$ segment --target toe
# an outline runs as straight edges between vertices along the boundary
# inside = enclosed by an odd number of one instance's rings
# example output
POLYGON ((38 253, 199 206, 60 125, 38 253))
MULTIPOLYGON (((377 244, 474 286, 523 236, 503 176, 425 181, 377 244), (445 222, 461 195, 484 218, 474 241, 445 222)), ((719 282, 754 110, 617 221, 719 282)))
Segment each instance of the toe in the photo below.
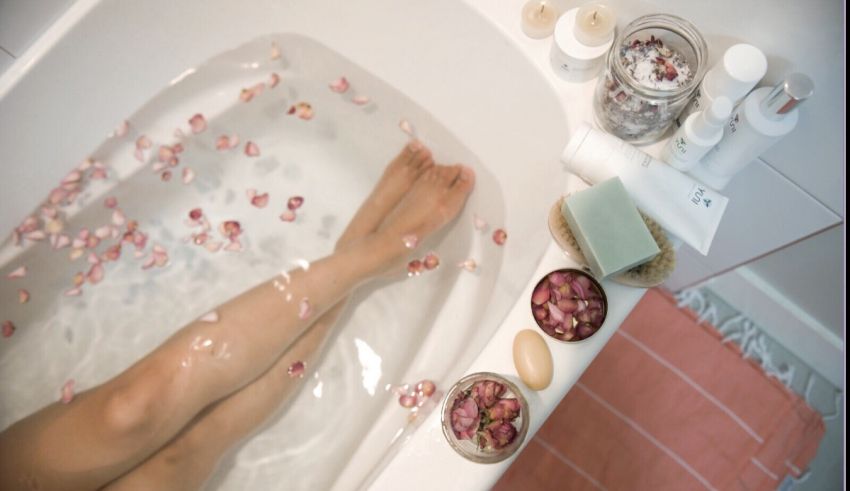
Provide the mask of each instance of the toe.
POLYGON ((409 164, 415 169, 419 169, 423 167, 429 161, 433 163, 432 155, 431 151, 427 148, 419 144, 418 148, 411 157, 409 164))
POLYGON ((457 192, 462 195, 468 194, 474 186, 475 180, 475 172, 470 168, 459 164, 457 165, 458 171, 456 177, 453 181, 451 188, 452 192, 457 192))

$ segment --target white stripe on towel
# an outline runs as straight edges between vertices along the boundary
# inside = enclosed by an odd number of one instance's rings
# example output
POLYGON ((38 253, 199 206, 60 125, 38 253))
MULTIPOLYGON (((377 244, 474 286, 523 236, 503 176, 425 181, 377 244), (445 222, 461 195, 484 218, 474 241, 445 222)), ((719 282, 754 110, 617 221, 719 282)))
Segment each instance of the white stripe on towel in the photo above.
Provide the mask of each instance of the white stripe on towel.
POLYGON ((537 435, 533 440, 539 444, 555 456, 560 461, 573 469, 597 488, 604 491, 609 491, 602 484, 564 455, 554 447, 537 435))
POLYGON ((779 481, 779 476, 772 472, 760 461, 754 457, 751 457, 750 459, 752 463, 775 481, 779 481))
POLYGON ((577 381, 576 386, 585 392, 596 401, 647 439, 671 458, 708 489, 716 491, 709 481, 695 470, 679 455, 659 441, 637 423, 619 411, 609 403, 596 394, 582 383, 577 381))
POLYGON ((759 435, 745 422, 734 412, 678 368, 659 355, 650 348, 629 334, 619 329, 617 333, 631 342, 658 362, 673 372, 726 414, 754 439, 759 443, 764 443, 763 438, 759 435))

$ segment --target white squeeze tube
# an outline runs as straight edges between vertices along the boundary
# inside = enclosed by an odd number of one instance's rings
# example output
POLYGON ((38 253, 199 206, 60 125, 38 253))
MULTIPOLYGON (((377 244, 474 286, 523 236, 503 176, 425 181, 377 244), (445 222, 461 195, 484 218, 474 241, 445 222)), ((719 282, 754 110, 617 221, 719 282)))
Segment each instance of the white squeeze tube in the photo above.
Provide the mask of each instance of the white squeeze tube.
POLYGON ((591 185, 616 176, 620 178, 638 208, 667 230, 704 255, 707 254, 728 202, 728 198, 616 137, 592 128, 584 122, 575 131, 562 155, 562 160, 569 171, 577 175, 591 185))

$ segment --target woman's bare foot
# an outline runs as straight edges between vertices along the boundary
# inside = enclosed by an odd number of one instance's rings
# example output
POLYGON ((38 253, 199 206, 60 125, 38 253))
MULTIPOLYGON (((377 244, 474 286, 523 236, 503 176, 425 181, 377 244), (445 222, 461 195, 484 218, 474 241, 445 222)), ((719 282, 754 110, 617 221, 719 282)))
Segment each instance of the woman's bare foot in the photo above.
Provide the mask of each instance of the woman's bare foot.
POLYGON ((387 165, 382 176, 370 194, 360 207, 343 233, 337 243, 337 248, 347 245, 376 231, 389 212, 396 206, 411 188, 417 179, 434 166, 434 162, 430 150, 420 142, 414 141, 406 145, 396 157, 387 165))
POLYGON ((459 164, 451 166, 438 165, 430 168, 415 183, 410 190, 379 227, 379 234, 402 243, 405 237, 414 237, 419 240, 443 227, 458 215, 474 185, 475 175, 472 169, 459 164))

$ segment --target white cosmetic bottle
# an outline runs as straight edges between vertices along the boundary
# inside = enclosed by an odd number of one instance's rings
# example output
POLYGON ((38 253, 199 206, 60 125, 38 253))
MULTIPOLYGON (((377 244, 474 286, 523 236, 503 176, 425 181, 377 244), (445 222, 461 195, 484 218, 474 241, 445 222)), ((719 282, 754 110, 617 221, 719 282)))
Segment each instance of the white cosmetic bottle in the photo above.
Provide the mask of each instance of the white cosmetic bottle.
POLYGON ((720 143, 707 153, 699 165, 693 168, 689 173, 700 181, 717 190, 723 189, 731 179, 736 174, 796 127, 798 120, 797 106, 813 94, 814 86, 810 78, 802 74, 795 73, 787 76, 783 82, 773 87, 765 87, 755 90, 736 108, 724 130, 724 135, 720 143))
POLYGON ((726 50, 721 59, 708 71, 690 103, 684 109, 676 120, 677 126, 681 126, 690 115, 707 107, 718 97, 726 97, 731 101, 733 106, 737 105, 760 80, 765 75, 767 68, 767 61, 765 56, 757 47, 747 44, 736 44, 726 50))
POLYGON ((661 159, 680 171, 687 171, 697 165, 702 157, 721 141, 724 131, 724 126, 732 111, 732 103, 728 98, 721 96, 714 99, 711 105, 700 111, 690 115, 669 141, 662 151, 661 159))

